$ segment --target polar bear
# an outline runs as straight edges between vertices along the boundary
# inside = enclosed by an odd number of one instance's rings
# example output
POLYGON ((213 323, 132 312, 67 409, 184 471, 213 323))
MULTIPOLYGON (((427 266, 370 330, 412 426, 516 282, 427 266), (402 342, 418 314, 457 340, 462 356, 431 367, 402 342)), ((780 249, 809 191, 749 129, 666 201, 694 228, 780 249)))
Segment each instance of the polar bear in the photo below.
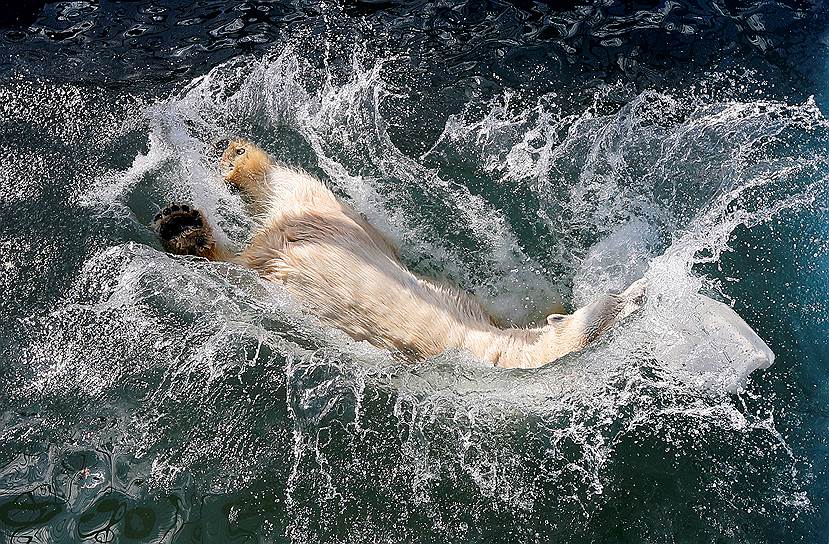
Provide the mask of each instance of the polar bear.
POLYGON ((153 228, 169 253, 201 256, 209 260, 228 261, 255 270, 262 278, 282 285, 325 323, 340 329, 358 341, 364 340, 409 360, 421 360, 454 348, 468 351, 477 358, 503 368, 537 368, 585 346, 642 303, 645 287, 644 280, 637 281, 621 294, 609 293, 570 315, 551 314, 544 326, 532 328, 500 328, 475 298, 459 288, 416 275, 401 264, 396 246, 346 203, 342 202, 319 180, 309 174, 274 162, 262 149, 245 140, 228 141, 219 165, 225 180, 246 194, 258 225, 247 247, 236 255, 217 244, 202 212, 186 204, 171 204, 154 217, 153 228))

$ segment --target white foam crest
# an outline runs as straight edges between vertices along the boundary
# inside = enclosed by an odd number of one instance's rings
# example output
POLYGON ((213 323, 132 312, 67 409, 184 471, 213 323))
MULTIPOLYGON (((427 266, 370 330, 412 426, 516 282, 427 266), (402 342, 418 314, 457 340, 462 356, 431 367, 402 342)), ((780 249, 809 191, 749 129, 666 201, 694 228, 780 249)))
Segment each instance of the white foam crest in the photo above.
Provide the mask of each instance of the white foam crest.
POLYGON ((144 177, 160 169, 165 162, 174 159, 173 150, 158 137, 151 133, 148 138, 148 150, 146 154, 140 154, 134 158, 130 167, 122 172, 110 172, 95 181, 92 187, 83 193, 79 199, 79 204, 88 207, 104 205, 109 206, 113 205, 124 199, 144 177))
MULTIPOLYGON (((355 78, 340 87, 329 86, 323 95, 319 112, 308 119, 312 129, 307 133, 320 157, 329 155, 332 143, 317 135, 341 134, 338 143, 347 153, 353 152, 366 161, 361 167, 371 166, 373 176, 366 181, 381 179, 398 181, 415 193, 421 192, 436 196, 445 202, 455 215, 478 239, 480 250, 486 252, 500 271, 517 273, 521 269, 533 268, 534 263, 521 251, 520 245, 503 215, 462 185, 443 178, 435 170, 427 168, 402 153, 390 139, 379 111, 379 106, 385 94, 384 83, 381 76, 382 64, 377 64, 370 70, 364 70, 355 62, 354 70, 355 78), (360 131, 357 135, 348 127, 359 127, 360 131), (354 104, 365 105, 354 109, 354 104)), ((395 205, 401 204, 408 216, 397 222, 413 230, 408 239, 423 239, 423 218, 411 213, 418 209, 417 203, 410 198, 400 203, 396 202, 401 194, 406 194, 398 186, 394 200, 395 205)), ((335 180, 342 179, 342 170, 327 171, 335 180)), ((348 191, 360 193, 362 189, 358 187, 348 191)), ((420 251, 433 252, 434 248, 424 248, 420 251)), ((385 205, 383 213, 388 213, 390 207, 385 205)), ((431 244, 440 244, 439 240, 432 239, 431 244)))

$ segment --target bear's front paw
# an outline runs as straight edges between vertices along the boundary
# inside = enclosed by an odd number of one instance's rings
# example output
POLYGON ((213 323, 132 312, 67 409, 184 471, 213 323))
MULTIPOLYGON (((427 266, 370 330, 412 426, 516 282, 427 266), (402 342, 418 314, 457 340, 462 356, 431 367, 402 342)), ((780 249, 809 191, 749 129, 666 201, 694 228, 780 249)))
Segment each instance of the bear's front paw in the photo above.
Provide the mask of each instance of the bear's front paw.
POLYGON ((153 230, 158 234, 166 251, 176 254, 201 256, 206 257, 212 253, 215 246, 210 228, 205 221, 201 212, 185 204, 171 204, 155 216, 152 225, 153 230))

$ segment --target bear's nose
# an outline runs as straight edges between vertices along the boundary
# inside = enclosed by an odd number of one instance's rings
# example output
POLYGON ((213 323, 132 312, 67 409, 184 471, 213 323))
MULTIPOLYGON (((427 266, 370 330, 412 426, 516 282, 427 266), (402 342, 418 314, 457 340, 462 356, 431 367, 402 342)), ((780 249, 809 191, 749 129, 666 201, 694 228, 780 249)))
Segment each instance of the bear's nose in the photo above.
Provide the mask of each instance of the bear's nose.
POLYGON ((223 153, 228 146, 230 142, 230 140, 226 138, 217 141, 214 145, 214 151, 220 155, 223 153))

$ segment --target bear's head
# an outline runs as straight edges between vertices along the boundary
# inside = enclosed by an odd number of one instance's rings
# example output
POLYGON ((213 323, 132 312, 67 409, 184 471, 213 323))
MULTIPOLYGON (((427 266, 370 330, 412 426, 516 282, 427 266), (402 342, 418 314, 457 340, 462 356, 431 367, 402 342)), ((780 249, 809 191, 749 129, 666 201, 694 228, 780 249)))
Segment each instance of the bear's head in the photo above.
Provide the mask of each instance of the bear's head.
POLYGON ((262 182, 270 165, 270 160, 266 152, 252 143, 242 139, 233 139, 228 142, 219 163, 222 174, 227 181, 238 186, 245 186, 253 182, 262 182))

